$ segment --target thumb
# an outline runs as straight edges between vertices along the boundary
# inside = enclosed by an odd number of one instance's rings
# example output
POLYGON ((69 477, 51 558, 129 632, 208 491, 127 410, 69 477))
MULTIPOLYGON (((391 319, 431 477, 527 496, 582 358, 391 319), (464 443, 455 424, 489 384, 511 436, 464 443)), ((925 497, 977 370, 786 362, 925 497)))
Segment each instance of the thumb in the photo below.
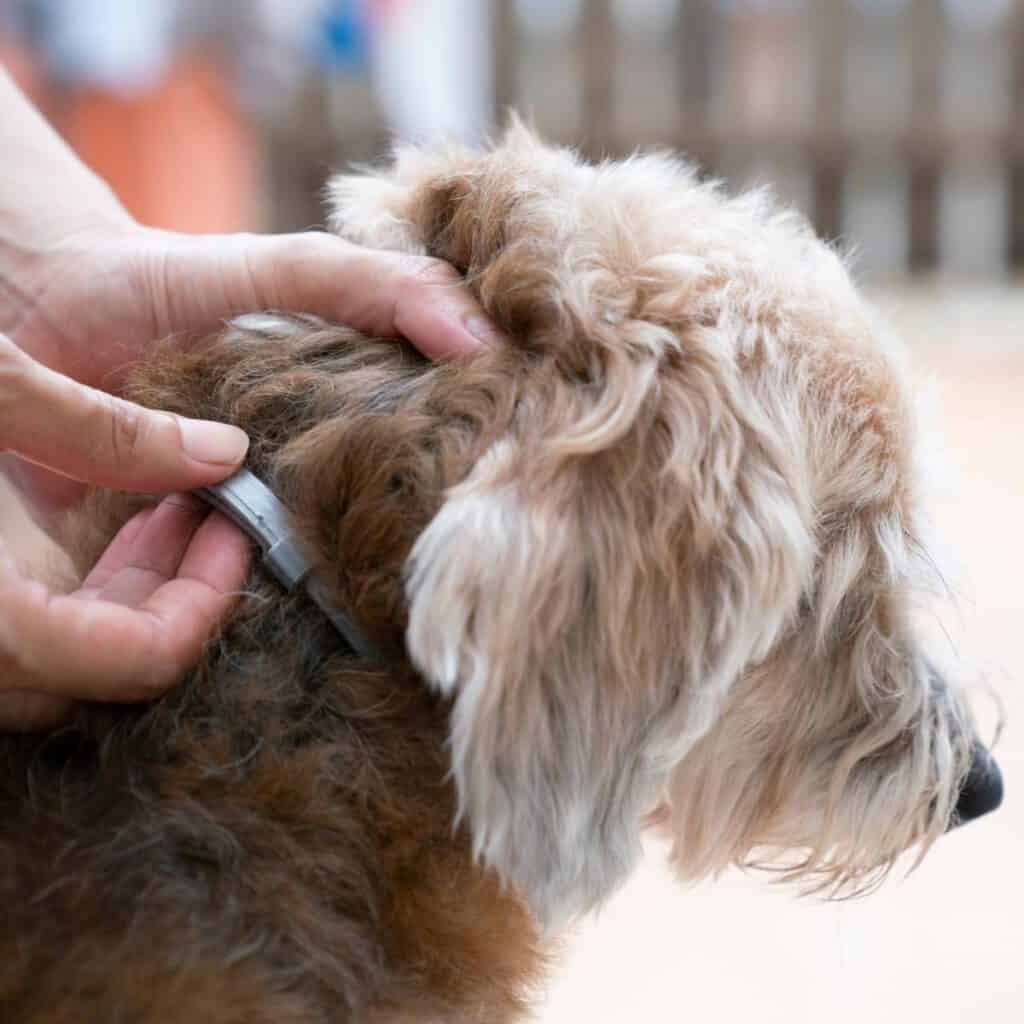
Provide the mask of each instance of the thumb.
POLYGON ((185 419, 171 414, 149 410, 80 384, 37 363, 4 336, 0 334, 0 447, 31 461, 83 482, 115 488, 152 492, 186 490, 223 480, 241 464, 249 445, 246 435, 236 427, 219 423, 185 419))

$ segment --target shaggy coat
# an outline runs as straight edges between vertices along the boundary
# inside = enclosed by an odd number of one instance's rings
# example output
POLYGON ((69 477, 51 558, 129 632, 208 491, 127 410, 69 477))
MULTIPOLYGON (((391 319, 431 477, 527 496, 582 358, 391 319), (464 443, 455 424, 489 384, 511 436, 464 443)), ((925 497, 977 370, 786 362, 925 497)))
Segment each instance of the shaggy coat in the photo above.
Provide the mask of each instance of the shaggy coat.
MULTIPOLYGON (((960 700, 915 632, 912 608, 924 575, 918 427, 898 349, 856 292, 838 255, 760 194, 728 199, 678 161, 658 155, 589 168, 516 127, 492 152, 404 150, 384 175, 338 178, 331 187, 336 229, 355 241, 449 260, 513 341, 456 365, 428 365, 404 345, 366 340, 347 328, 273 314, 245 317, 188 353, 167 345, 136 373, 130 395, 149 406, 239 424, 253 439, 249 465, 292 510, 296 529, 335 600, 386 653, 379 664, 360 663, 313 605, 254 573, 248 597, 183 685, 144 708, 83 707, 68 728, 47 737, 6 737, 0 746, 0 997, 7 1021, 506 1022, 522 1018, 557 926, 605 900, 636 863, 643 824, 655 819, 670 833, 680 874, 691 879, 786 852, 785 869, 813 886, 865 888, 910 845, 926 846, 948 826, 969 763, 973 734, 960 700)), ((71 545, 85 568, 139 501, 104 494, 79 517, 71 545)))

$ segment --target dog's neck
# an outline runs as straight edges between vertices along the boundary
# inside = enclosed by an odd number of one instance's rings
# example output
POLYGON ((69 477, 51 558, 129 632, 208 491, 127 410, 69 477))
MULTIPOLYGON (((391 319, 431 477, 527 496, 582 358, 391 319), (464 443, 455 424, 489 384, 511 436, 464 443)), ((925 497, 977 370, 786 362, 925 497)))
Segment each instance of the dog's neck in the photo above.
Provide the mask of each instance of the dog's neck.
POLYGON ((302 589, 332 624, 352 651, 366 660, 377 661, 381 656, 350 615, 330 599, 324 584, 292 534, 287 508, 250 470, 242 469, 227 480, 215 485, 199 489, 196 494, 230 519, 257 544, 261 552, 263 565, 288 592, 302 589))
POLYGON ((490 350, 456 365, 430 365, 407 346, 370 341, 350 329, 303 318, 267 315, 241 318, 220 335, 188 348, 170 344, 158 347, 147 362, 134 369, 128 391, 136 402, 182 415, 232 422, 248 432, 251 442, 247 466, 289 509, 288 525, 321 581, 323 602, 347 612, 374 646, 385 651, 404 649, 407 618, 404 578, 412 546, 439 510, 449 489, 460 483, 486 450, 507 433, 514 415, 526 355, 516 349, 490 350))

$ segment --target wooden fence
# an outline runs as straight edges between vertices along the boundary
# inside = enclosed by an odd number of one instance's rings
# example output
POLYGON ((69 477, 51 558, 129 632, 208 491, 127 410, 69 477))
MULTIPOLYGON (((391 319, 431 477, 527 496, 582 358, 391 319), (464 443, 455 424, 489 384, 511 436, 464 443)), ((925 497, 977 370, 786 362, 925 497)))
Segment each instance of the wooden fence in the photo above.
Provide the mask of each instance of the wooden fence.
POLYGON ((943 181, 952 165, 994 167, 1005 203, 1005 237, 1000 241, 1007 267, 1024 268, 1024 0, 1008 1, 975 39, 970 59, 963 62, 953 7, 943 0, 910 0, 892 6, 876 35, 893 56, 879 82, 855 29, 865 18, 865 7, 842 0, 792 0, 774 5, 724 5, 711 0, 681 0, 656 35, 638 43, 627 40, 629 3, 585 0, 567 32, 553 42, 529 28, 517 0, 493 0, 494 63, 496 118, 509 106, 527 110, 547 133, 579 145, 591 155, 616 154, 652 143, 679 146, 715 173, 755 159, 799 161, 804 167, 808 211, 825 237, 843 236, 850 168, 874 161, 903 169, 893 187, 905 189, 906 258, 911 271, 929 270, 939 264, 943 181), (660 85, 630 94, 630 76, 643 73, 656 57, 665 72, 660 85), (661 113, 654 129, 643 118, 655 105, 661 113), (961 99, 975 95, 975 107, 961 99))

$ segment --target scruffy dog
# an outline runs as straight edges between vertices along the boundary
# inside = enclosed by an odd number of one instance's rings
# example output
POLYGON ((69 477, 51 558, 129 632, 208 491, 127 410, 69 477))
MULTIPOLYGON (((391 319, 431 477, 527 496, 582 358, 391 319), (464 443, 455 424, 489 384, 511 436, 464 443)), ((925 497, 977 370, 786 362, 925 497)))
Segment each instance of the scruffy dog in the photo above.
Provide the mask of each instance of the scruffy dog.
MULTIPOLYGON (((777 863, 802 884, 845 893, 870 887, 907 847, 925 849, 952 824, 997 802, 998 770, 976 740, 964 703, 915 632, 913 603, 928 575, 920 505, 919 440, 906 373, 893 342, 855 291, 838 256, 759 194, 729 200, 676 160, 656 155, 593 167, 515 127, 491 152, 403 150, 385 174, 338 178, 331 186, 335 229, 360 243, 441 257, 459 269, 512 342, 457 365, 429 365, 407 348, 302 317, 248 316, 189 353, 168 347, 137 373, 132 396, 148 405, 240 424, 253 438, 250 466, 283 500, 333 599, 386 654, 378 663, 354 656, 314 604, 255 571, 250 594, 185 683, 147 708, 84 708, 70 727, 47 737, 5 737, 0 766, 0 1001, 7 1022, 508 1022, 523 1019, 560 924, 607 899, 638 861, 642 828, 656 822, 672 836, 679 875, 698 879, 731 865, 777 863)), ((108 494, 92 501, 72 543, 84 567, 139 503, 108 494)))

